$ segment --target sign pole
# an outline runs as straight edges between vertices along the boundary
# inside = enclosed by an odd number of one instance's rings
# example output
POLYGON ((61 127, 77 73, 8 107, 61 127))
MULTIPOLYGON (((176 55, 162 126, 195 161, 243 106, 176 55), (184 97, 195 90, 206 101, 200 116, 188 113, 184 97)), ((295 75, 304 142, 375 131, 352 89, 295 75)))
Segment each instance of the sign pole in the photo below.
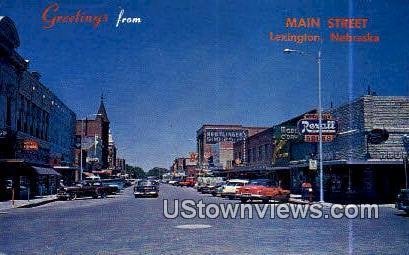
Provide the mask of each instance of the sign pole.
POLYGON ((408 157, 407 155, 404 159, 404 163, 405 179, 405 189, 408 189, 408 176, 407 169, 408 157))
POLYGON ((83 125, 83 119, 81 119, 81 128, 80 145, 80 178, 79 178, 81 183, 82 182, 83 166, 83 157, 82 144, 84 128, 83 125))
POLYGON ((319 159, 320 179, 320 202, 324 202, 323 180, 323 158, 322 137, 322 108, 321 87, 321 50, 318 51, 318 56, 317 60, 318 64, 318 88, 319 106, 318 112, 319 116, 319 159))

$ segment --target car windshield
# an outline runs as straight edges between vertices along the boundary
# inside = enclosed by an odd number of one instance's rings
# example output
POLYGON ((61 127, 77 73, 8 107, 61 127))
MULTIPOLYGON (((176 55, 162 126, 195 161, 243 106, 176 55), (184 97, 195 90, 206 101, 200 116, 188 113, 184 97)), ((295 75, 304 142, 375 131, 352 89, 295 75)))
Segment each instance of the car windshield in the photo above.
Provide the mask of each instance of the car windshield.
POLYGON ((141 181, 137 183, 137 186, 156 186, 156 183, 148 180, 146 181, 141 181))
POLYGON ((254 179, 256 180, 251 180, 249 183, 249 185, 258 186, 271 186, 272 184, 271 180, 267 179, 254 179))
POLYGON ((244 186, 244 183, 243 182, 239 182, 233 181, 235 182, 227 182, 226 186, 244 186))

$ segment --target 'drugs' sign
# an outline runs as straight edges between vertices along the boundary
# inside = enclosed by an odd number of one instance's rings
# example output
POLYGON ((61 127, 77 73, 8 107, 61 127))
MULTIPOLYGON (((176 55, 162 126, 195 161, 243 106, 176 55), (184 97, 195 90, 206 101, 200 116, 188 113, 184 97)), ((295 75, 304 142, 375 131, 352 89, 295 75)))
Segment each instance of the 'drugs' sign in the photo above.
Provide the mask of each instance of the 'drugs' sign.
MULTIPOLYGON (((319 123, 318 114, 306 114, 303 119, 299 120, 297 126, 299 133, 304 137, 304 141, 314 143, 319 142, 319 129, 320 131, 319 123)), ((332 142, 335 137, 337 133, 338 127, 337 121, 328 113, 323 113, 322 116, 321 131, 322 129, 322 142, 332 142)))

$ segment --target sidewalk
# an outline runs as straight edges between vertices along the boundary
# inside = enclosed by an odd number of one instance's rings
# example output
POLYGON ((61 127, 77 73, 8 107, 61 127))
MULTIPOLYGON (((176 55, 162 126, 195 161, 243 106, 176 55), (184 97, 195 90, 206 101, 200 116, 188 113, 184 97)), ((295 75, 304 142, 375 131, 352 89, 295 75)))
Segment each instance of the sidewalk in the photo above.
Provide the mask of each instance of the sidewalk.
MULTIPOLYGON (((297 194, 290 194, 290 197, 289 201, 290 203, 301 204, 311 204, 311 202, 308 200, 302 199, 302 196, 297 194)), ((330 207, 336 204, 337 205, 342 205, 337 203, 323 202, 313 201, 312 203, 319 203, 323 205, 325 207, 330 207)), ((395 206, 395 204, 376 204, 380 207, 385 207, 394 208, 395 206)), ((346 204, 343 205, 344 207, 346 204)))
POLYGON ((47 196, 43 196, 28 200, 15 200, 14 202, 14 207, 11 200, 7 201, 4 201, 0 202, 0 211, 9 210, 9 209, 18 208, 24 208, 33 207, 52 202, 57 201, 57 199, 56 195, 51 195, 47 196))

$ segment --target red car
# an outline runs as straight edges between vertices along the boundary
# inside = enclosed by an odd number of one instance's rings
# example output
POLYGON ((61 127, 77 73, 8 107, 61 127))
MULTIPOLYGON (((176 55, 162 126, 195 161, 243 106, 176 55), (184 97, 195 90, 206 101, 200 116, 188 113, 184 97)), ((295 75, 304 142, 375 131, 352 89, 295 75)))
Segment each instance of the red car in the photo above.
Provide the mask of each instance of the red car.
POLYGON ((275 187, 270 179, 256 179, 252 180, 245 186, 238 188, 236 192, 236 197, 240 199, 244 203, 248 201, 255 200, 260 200, 264 203, 268 203, 270 200, 274 200, 282 202, 288 202, 290 195, 290 190, 285 190, 280 187, 275 187))
POLYGON ((196 181, 194 177, 187 177, 185 180, 179 181, 178 185, 184 187, 182 186, 189 187, 193 187, 195 185, 196 181))

